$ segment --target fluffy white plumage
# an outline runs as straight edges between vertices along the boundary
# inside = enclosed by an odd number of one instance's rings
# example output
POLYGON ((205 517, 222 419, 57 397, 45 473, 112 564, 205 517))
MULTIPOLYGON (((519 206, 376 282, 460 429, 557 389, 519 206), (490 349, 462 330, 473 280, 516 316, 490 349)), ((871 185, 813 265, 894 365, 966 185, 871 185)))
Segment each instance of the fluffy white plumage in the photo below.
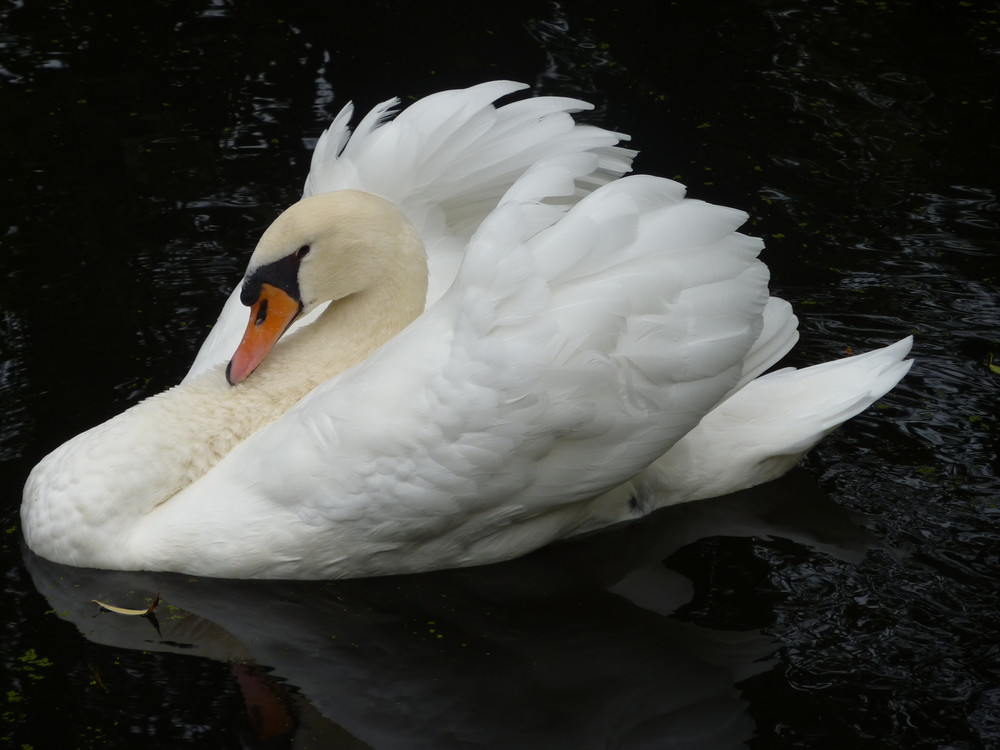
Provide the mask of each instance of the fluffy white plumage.
MULTIPOLYGON (((80 566, 178 571, 215 576, 317 578, 408 572, 496 561, 672 503, 724 494, 780 476, 826 433, 888 391, 907 371, 908 340, 867 355, 757 378, 795 344, 797 323, 787 303, 767 296, 767 268, 756 258, 762 243, 737 232, 745 213, 684 198, 682 185, 650 176, 625 176, 634 153, 616 145, 623 136, 572 121, 585 102, 549 97, 525 99, 497 108, 492 102, 524 87, 495 82, 426 97, 390 120, 394 100, 373 109, 350 135, 347 106, 317 144, 302 201, 275 222, 252 257, 248 279, 272 262, 285 263, 304 245, 316 248, 296 272, 303 289, 321 286, 323 244, 354 231, 366 254, 393 243, 371 235, 370 227, 409 223, 425 247, 429 276, 398 296, 420 295, 412 316, 390 295, 350 289, 300 319, 259 369, 239 386, 225 384, 222 370, 239 343, 248 315, 235 290, 183 383, 65 444, 36 467, 26 487, 22 515, 27 543, 43 557, 80 566), (352 217, 371 210, 379 219, 357 228, 327 223, 344 200, 352 217), (385 310, 387 332, 357 340, 385 310)), ((374 275, 396 291, 420 273, 399 270, 419 252, 406 249, 374 275)))

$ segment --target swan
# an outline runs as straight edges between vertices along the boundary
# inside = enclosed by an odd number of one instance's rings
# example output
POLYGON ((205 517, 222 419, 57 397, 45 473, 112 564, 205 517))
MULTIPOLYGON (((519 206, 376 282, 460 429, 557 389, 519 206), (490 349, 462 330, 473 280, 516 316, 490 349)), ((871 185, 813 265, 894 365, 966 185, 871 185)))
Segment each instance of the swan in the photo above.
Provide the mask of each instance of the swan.
POLYGON ((281 213, 259 240, 244 275, 182 382, 66 442, 35 466, 25 485, 20 518, 27 545, 43 558, 80 567, 168 571, 215 577, 316 579, 415 572, 508 560, 560 539, 645 515, 660 506, 721 495, 777 478, 830 431, 892 388, 908 370, 910 339, 859 356, 760 376, 793 346, 799 334, 790 305, 769 295, 760 241, 737 232, 747 214, 688 198, 679 183, 647 175, 628 175, 635 152, 620 145, 627 137, 573 119, 590 104, 560 97, 523 98, 498 107, 496 101, 526 86, 496 81, 421 98, 397 114, 395 99, 378 106, 351 131, 352 107, 347 105, 316 144, 302 199, 281 213))

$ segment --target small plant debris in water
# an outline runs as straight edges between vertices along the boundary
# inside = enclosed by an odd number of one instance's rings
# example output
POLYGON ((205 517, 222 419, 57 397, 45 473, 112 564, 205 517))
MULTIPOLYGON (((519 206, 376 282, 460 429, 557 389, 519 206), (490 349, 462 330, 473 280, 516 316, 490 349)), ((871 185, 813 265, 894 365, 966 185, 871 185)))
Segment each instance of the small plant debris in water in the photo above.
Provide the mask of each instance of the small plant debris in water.
POLYGON ((142 616, 144 617, 153 615, 161 599, 158 592, 149 606, 144 609, 137 609, 120 607, 108 604, 95 599, 93 602, 98 604, 102 609, 122 615, 135 616, 142 616))

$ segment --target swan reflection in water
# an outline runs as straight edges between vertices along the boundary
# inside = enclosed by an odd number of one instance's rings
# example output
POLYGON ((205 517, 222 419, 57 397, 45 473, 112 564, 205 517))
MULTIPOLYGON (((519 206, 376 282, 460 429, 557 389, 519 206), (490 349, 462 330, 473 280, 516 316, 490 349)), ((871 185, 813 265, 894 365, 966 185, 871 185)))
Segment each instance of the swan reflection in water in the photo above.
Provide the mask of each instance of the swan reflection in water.
POLYGON ((664 747, 683 740, 683 748, 736 748, 754 734, 736 683, 769 668, 779 644, 760 631, 726 632, 693 625, 670 617, 693 597, 692 583, 660 562, 686 544, 711 536, 775 536, 790 539, 846 561, 857 562, 877 543, 838 506, 819 494, 805 471, 797 470, 783 479, 724 498, 666 508, 639 522, 545 548, 533 555, 502 564, 416 575, 326 582, 225 580, 158 573, 97 571, 56 565, 24 551, 34 583, 60 617, 73 623, 87 640, 118 648, 181 654, 231 663, 258 739, 288 736, 324 747, 664 747), (92 599, 138 608, 159 591, 162 600, 157 621, 101 611, 92 599))

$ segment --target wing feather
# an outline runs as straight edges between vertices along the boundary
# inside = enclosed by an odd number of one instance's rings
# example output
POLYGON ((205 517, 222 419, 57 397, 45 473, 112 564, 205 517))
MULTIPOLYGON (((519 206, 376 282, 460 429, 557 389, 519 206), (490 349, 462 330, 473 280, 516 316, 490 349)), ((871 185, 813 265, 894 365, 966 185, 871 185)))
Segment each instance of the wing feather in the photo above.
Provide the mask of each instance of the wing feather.
MULTIPOLYGON (((526 88, 523 84, 497 80, 462 90, 440 92, 419 100, 395 116, 398 99, 391 99, 371 109, 352 134, 349 125, 354 109, 348 103, 317 142, 302 197, 342 189, 359 189, 383 195, 398 204, 420 233, 428 250, 431 275, 427 303, 437 300, 452 283, 470 236, 523 174, 545 156, 576 154, 585 159, 590 169, 576 171, 575 182, 550 193, 569 202, 630 171, 633 152, 615 145, 628 137, 574 121, 570 113, 592 108, 588 103, 560 97, 529 98, 495 108, 493 101, 526 88)), ((240 304, 237 284, 184 380, 189 380, 228 360, 237 345, 246 323, 246 308, 240 304)), ((322 308, 295 324, 296 329, 309 324, 322 312, 322 308)))

